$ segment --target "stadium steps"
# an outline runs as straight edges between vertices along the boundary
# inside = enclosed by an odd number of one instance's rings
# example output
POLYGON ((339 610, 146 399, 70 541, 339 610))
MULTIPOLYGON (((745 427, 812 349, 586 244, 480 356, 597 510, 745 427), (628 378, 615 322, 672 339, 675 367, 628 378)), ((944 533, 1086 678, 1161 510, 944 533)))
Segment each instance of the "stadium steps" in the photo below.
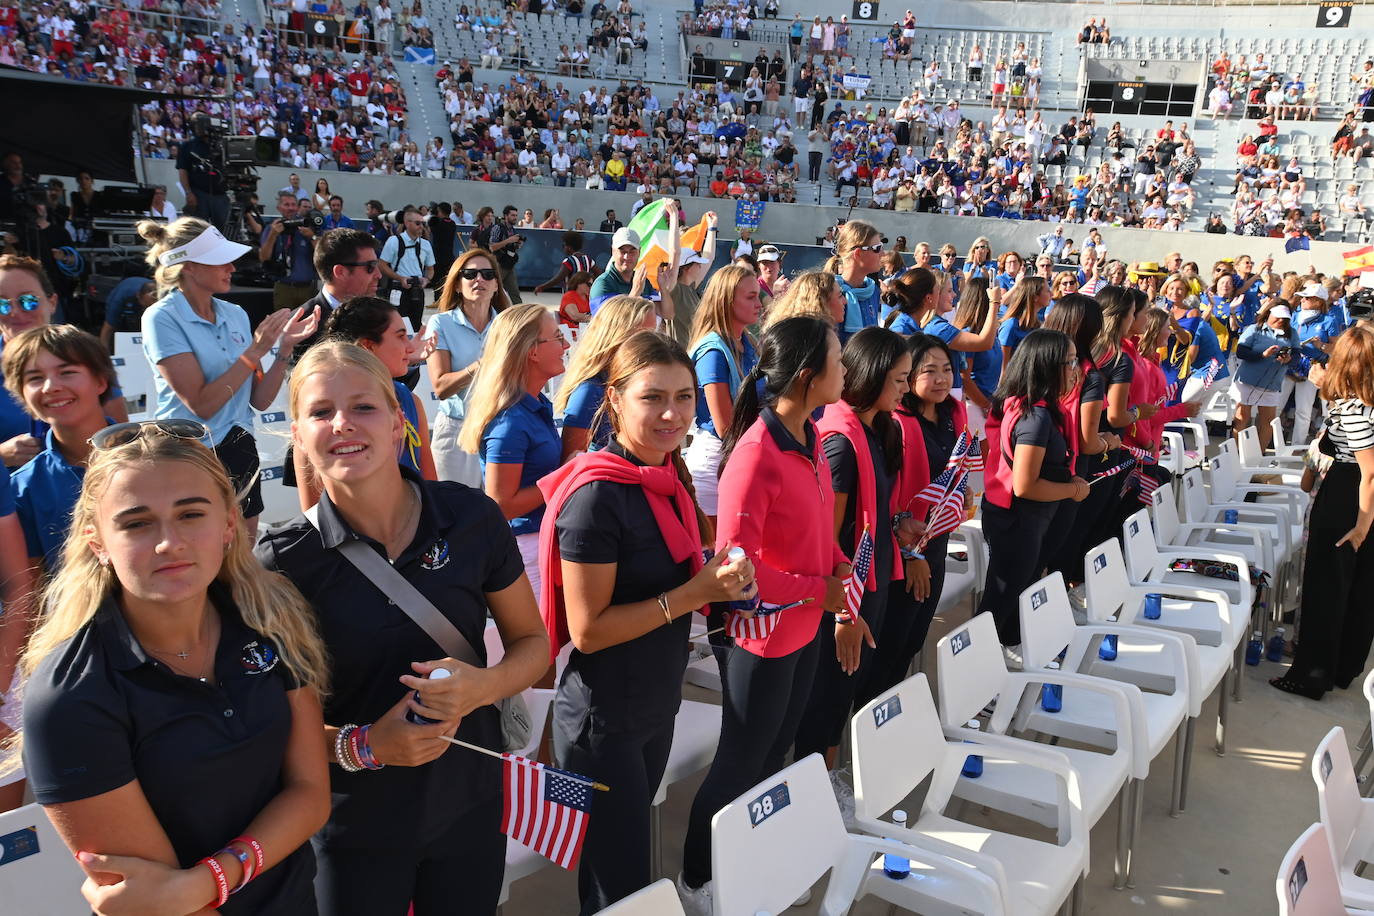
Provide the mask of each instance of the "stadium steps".
POLYGON ((441 98, 435 88, 435 65, 397 61, 395 65, 404 85, 407 101, 407 132, 422 152, 431 138, 442 137, 446 149, 452 145, 447 116, 444 110, 441 98))

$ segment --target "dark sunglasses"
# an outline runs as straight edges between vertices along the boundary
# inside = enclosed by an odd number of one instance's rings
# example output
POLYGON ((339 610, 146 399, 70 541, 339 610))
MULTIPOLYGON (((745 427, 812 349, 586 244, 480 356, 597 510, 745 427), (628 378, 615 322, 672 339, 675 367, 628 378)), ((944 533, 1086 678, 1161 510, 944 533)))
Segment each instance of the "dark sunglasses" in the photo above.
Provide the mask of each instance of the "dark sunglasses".
POLYGON ((378 269, 379 262, 377 258, 366 261, 362 261, 340 262, 341 265, 349 268, 360 268, 365 269, 368 274, 375 273, 378 269))
POLYGON ((199 440, 209 444, 210 430, 206 425, 194 420, 172 418, 167 419, 120 423, 109 426, 99 431, 87 441, 95 450, 109 450, 124 445, 150 433, 186 440, 199 440))
POLYGON ((6 298, 0 298, 0 317, 7 317, 17 309, 26 312, 34 312, 41 306, 41 300, 34 294, 26 293, 19 295, 17 304, 6 298))
POLYGON ((470 281, 476 279, 480 276, 482 279, 490 281, 496 279, 496 270, 492 268, 478 269, 467 268, 460 271, 462 279, 470 281))

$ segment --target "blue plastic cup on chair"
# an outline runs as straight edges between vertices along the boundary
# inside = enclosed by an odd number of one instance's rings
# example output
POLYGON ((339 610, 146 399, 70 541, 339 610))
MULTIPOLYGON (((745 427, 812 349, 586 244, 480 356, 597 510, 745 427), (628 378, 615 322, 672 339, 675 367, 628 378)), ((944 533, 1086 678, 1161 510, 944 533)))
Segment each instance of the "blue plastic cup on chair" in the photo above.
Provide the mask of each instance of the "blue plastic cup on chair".
POLYGON ((1147 619, 1156 620, 1161 617, 1161 607, 1162 595, 1155 593, 1146 594, 1144 605, 1144 617, 1147 619))
POLYGON ((1118 638, 1117 634, 1108 634, 1104 636, 1099 648, 1099 658, 1105 661, 1112 661, 1116 659, 1118 654, 1118 638))
POLYGON ((1233 525, 1238 523, 1238 510, 1234 509, 1227 509, 1224 513, 1224 522, 1228 525, 1233 525))

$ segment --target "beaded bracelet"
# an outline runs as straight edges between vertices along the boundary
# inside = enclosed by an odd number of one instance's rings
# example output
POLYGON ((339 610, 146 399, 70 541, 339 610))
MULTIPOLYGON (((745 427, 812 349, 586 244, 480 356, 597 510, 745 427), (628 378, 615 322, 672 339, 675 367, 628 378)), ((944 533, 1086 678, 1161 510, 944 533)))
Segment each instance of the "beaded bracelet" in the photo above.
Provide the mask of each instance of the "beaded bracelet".
POLYGON ((349 724, 342 727, 336 735, 335 746, 335 757, 340 767, 346 772, 352 773, 361 771, 363 768, 360 762, 356 761, 350 754, 349 745, 350 736, 359 727, 354 724, 349 724))
POLYGON ((196 864, 206 865, 210 870, 214 878, 217 891, 217 898, 207 905, 212 908, 222 907, 228 900, 230 893, 226 875, 222 865, 213 857, 205 857, 196 864))
POLYGON ((255 874, 251 864, 252 860, 250 851, 240 848, 236 848, 231 845, 224 848, 214 855, 218 856, 224 854, 230 855, 239 860, 241 867, 241 877, 238 885, 229 891, 230 895, 236 894, 246 886, 255 874))

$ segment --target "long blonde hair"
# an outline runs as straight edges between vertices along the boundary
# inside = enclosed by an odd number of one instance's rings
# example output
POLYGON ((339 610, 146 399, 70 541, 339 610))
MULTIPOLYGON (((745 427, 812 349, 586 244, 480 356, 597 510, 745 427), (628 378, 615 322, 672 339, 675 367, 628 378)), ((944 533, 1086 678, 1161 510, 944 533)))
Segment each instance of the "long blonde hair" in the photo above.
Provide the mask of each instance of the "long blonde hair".
POLYGON ((154 278, 160 295, 178 287, 184 262, 163 266, 158 257, 171 250, 188 244, 210 227, 210 223, 195 217, 183 216, 168 224, 153 220, 142 220, 136 226, 136 231, 150 245, 144 259, 154 270, 154 278))
POLYGON ((844 262, 854 250, 864 245, 872 243, 871 239, 881 236, 881 232, 872 224, 862 220, 850 220, 843 225, 835 235, 834 254, 826 261, 825 270, 837 274, 843 271, 844 262))
POLYGON ((478 370, 470 385, 467 411, 458 441, 459 448, 477 455, 487 425, 502 411, 518 402, 525 395, 524 382, 528 357, 536 345, 541 325, 554 313, 546 307, 535 304, 522 304, 503 311, 490 325, 478 370))
POLYGON ((731 264, 720 269, 710 278, 695 316, 690 336, 693 346, 709 333, 715 332, 738 353, 740 343, 734 337, 731 325, 734 300, 738 286, 747 278, 756 276, 749 268, 731 264))
POLYGON ((563 376, 562 381, 553 401, 555 412, 564 410, 573 391, 583 382, 607 372, 618 349, 630 337, 643 328, 646 317, 653 312, 654 303, 640 297, 620 295, 607 299, 592 318, 563 376))
POLYGON ((463 305, 461 282, 461 273, 470 261, 478 257, 486 258, 495 273, 495 290, 491 304, 498 313, 510 307, 509 298, 503 286, 503 273, 495 255, 484 248, 474 247, 468 249, 455 260, 447 272, 442 289, 435 303, 437 311, 444 312, 459 308, 463 305))
POLYGON ((228 510, 235 515, 234 530, 216 581, 227 585, 245 626, 273 641, 279 649, 285 665, 300 684, 314 688, 322 697, 328 691, 328 663, 325 647, 319 635, 314 610, 286 576, 266 570, 252 553, 253 544, 237 511, 238 497, 218 457, 200 442, 147 432, 131 441, 114 449, 93 451, 73 513, 61 566, 43 592, 40 620, 24 652, 23 671, 30 676, 42 660, 91 621, 102 603, 119 589, 114 568, 101 565, 91 547, 97 535, 98 503, 115 473, 132 465, 178 461, 191 465, 209 476, 228 510))
POLYGON ((803 316, 823 318, 834 325, 835 317, 828 311, 828 304, 834 292, 837 281, 833 273, 822 270, 808 270, 793 278, 785 292, 771 303, 764 318, 763 330, 786 318, 803 316))

